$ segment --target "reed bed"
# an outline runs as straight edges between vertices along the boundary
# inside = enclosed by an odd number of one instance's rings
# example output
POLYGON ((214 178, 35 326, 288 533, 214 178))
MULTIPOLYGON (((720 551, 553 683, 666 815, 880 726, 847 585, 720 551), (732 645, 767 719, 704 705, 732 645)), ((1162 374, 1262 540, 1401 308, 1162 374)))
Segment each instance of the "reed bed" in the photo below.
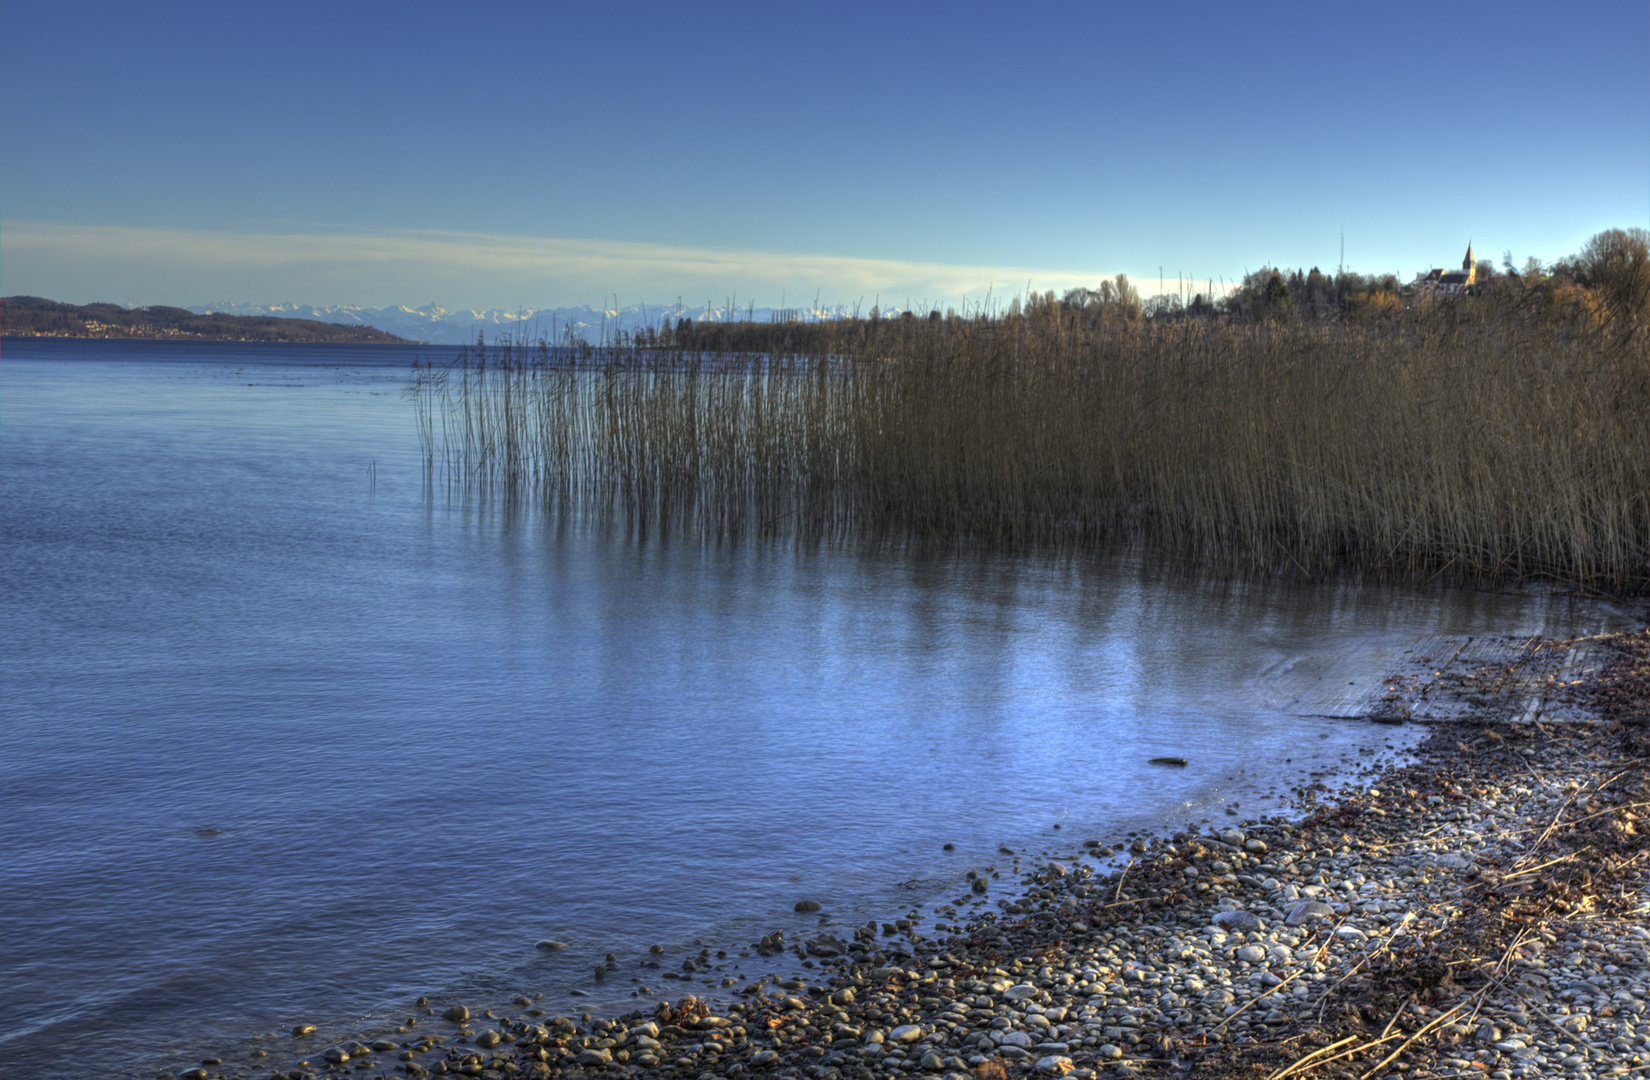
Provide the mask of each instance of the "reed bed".
POLYGON ((923 544, 974 543, 1019 550, 1072 550, 1131 543, 1221 569, 1315 575, 1347 568, 1393 576, 1483 581, 1543 579, 1623 593, 1650 588, 1650 351, 1644 331, 1535 318, 1480 302, 1438 305, 1373 324, 1110 319, 1045 300, 1009 317, 860 320, 745 335, 748 351, 707 352, 659 334, 597 346, 511 343, 468 349, 452 365, 415 369, 407 389, 417 408, 432 489, 616 525, 638 535, 677 533, 729 540, 753 536, 923 544))

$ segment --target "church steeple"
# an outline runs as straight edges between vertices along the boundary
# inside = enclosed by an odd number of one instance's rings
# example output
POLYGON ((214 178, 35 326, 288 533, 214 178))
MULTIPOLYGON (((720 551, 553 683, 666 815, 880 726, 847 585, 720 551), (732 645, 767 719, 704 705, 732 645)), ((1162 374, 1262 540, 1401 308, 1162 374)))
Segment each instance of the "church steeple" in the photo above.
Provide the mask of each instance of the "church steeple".
POLYGON ((1469 272, 1473 271, 1475 267, 1475 262, 1471 242, 1469 239, 1469 244, 1462 266, 1463 271, 1469 272))

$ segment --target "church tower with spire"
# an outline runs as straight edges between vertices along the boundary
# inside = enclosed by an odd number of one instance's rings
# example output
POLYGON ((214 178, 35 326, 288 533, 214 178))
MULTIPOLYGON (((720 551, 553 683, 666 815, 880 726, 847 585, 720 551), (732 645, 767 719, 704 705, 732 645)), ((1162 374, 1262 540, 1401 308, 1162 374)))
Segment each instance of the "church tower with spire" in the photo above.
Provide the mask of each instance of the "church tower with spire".
POLYGON ((1435 296, 1458 296, 1477 284, 1477 267, 1470 239, 1460 272, 1446 272, 1441 269, 1434 269, 1418 286, 1423 294, 1435 296))

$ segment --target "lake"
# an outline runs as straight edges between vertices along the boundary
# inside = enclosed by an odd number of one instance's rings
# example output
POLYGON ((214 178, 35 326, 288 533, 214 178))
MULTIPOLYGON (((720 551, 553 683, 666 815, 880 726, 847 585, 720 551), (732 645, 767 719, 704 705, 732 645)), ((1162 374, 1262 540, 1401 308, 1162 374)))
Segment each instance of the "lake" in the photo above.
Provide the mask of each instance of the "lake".
POLYGON ((794 940, 821 920, 792 907, 813 898, 840 928, 966 895, 967 872, 1079 849, 1080 841, 1272 810, 1309 772, 1348 768, 1403 751, 1416 731, 1300 715, 1327 661, 1375 681, 1393 656, 1424 635, 1493 632, 1567 636, 1632 626, 1631 612, 1557 595, 1387 586, 1208 583, 1134 561, 959 554, 932 557, 755 542, 737 545, 611 540, 601 529, 425 492, 412 409, 399 395, 412 358, 447 359, 442 348, 6 339, 0 347, 0 657, 0 1072, 49 1078, 95 1062, 103 1075, 143 1075, 302 1021, 337 1026, 407 1010, 412 997, 542 995, 552 1011, 630 1007, 691 989, 658 976, 701 948, 728 950, 739 980, 779 969, 738 949, 779 928, 794 940), (667 948, 662 969, 640 967, 653 943, 667 948), (1186 756, 1183 770, 1145 764, 1156 755, 1186 756), (617 966, 602 984, 591 971, 610 952, 617 966))

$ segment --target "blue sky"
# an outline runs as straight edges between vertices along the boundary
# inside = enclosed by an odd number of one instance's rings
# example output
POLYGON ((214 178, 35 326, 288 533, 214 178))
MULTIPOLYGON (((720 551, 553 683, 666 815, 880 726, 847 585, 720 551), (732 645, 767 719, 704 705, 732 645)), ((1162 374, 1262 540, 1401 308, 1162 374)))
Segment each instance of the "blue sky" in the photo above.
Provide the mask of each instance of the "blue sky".
POLYGON ((1348 267, 1404 274, 1459 260, 1469 237, 1482 258, 1565 256, 1602 227, 1644 225, 1650 208, 1650 4, 1226 5, 1055 4, 767 5, 78 4, 10 1, 0 13, 0 291, 79 301, 191 304, 222 301, 528 308, 609 301, 781 303, 950 303, 1093 282, 1111 275, 1229 280, 1263 264, 1333 267, 1343 229, 1348 267))

